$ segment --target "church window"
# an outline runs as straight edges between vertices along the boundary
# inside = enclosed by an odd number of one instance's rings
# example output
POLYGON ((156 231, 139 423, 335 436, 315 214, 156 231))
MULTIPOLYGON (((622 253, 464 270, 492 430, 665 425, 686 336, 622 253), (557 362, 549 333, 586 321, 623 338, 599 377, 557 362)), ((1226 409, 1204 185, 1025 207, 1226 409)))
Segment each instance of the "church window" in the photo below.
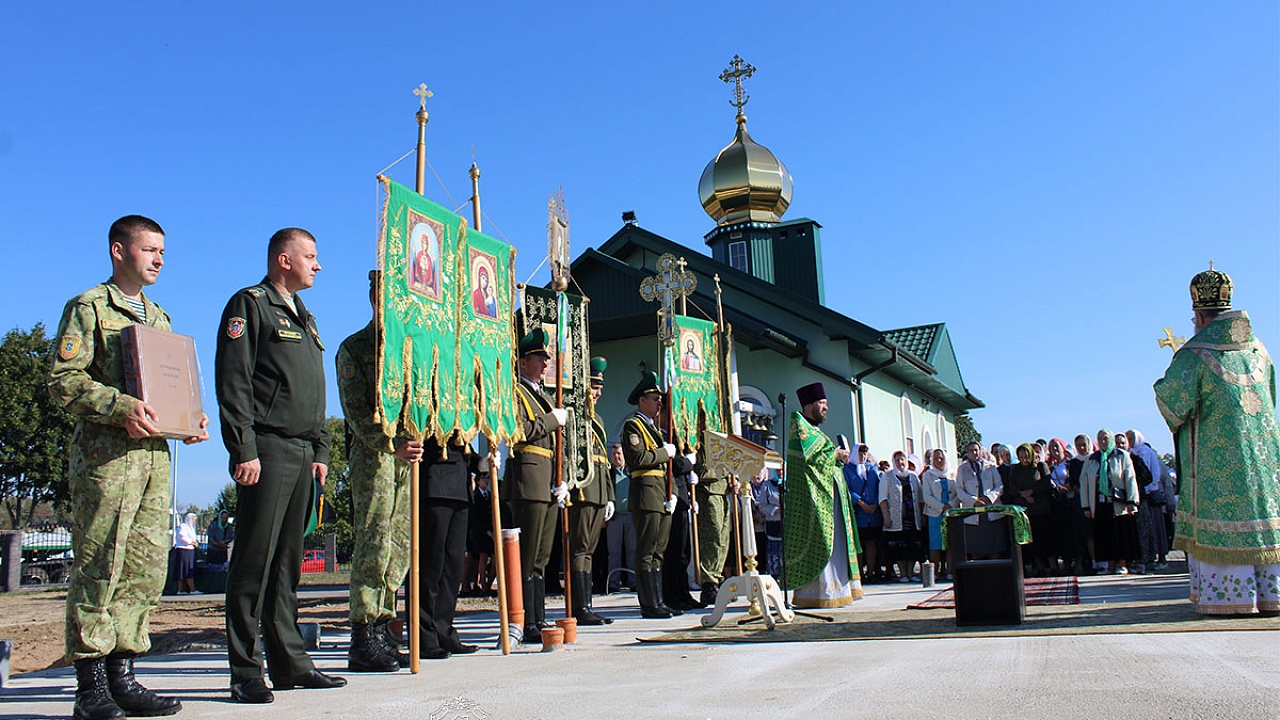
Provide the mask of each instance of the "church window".
POLYGON ((903 440, 903 450, 908 454, 915 453, 915 447, 912 412, 912 405, 909 396, 904 393, 901 399, 901 412, 903 440))
POLYGON ((747 257, 746 241, 730 242, 728 248, 728 264, 735 269, 745 272, 749 272, 747 257))
POLYGON ((936 420, 938 440, 939 447, 945 452, 948 450, 947 435, 947 424, 945 415, 940 411, 936 414, 936 420))

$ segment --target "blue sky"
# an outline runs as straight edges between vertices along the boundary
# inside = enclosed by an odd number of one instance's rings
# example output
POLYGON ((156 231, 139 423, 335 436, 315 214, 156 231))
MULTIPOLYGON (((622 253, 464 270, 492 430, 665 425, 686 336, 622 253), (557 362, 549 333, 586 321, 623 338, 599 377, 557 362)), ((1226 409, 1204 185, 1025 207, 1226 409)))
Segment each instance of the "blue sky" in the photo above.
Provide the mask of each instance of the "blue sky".
MULTIPOLYGON (((623 210, 636 210, 642 226, 700 251, 712 222, 697 203, 698 175, 734 132, 730 89, 716 78, 736 52, 757 68, 746 109, 753 138, 773 150, 796 178, 789 218, 810 217, 821 222, 828 305, 879 329, 946 321, 969 388, 989 406, 973 416, 987 440, 1008 442, 1138 426, 1161 452, 1172 447, 1149 389, 1170 359, 1154 342, 1165 325, 1190 335, 1187 281, 1211 259, 1235 278, 1237 306, 1251 311, 1260 339, 1280 348, 1280 12, 1274 2, 992 3, 977 3, 611 3, 381 3, 356 11, 345 3, 5 3, 0 6, 0 232, 3 329, 56 324, 64 301, 110 274, 104 233, 115 217, 136 212, 156 218, 168 231, 167 266, 150 294, 174 316, 175 329, 197 337, 206 374, 206 403, 213 409, 212 354, 220 310, 230 294, 264 274, 266 238, 277 228, 298 224, 317 234, 324 271, 306 298, 331 349, 367 321, 366 276, 376 254, 376 173, 414 146, 417 83, 431 87, 428 155, 445 188, 428 171, 428 197, 454 208, 467 199, 473 148, 481 169, 485 229, 517 246, 520 279, 532 274, 545 252, 546 198, 562 185, 571 216, 574 253, 599 245, 618 229, 623 210)), ((207 503, 227 481, 225 452, 216 440, 180 452, 179 502, 207 503)), ((389 174, 412 186, 411 157, 389 174)), ((330 377, 329 408, 340 412, 330 377)))

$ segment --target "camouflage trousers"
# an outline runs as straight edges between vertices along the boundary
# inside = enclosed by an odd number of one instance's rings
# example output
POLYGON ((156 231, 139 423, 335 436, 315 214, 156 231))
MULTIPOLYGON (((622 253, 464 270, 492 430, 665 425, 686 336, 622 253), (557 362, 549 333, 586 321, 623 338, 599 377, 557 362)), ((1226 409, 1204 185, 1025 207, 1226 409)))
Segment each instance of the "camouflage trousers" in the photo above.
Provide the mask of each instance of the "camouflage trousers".
POLYGON ((83 423, 77 430, 69 452, 69 485, 73 514, 72 547, 74 556, 67 593, 65 625, 65 657, 68 662, 120 653, 145 653, 150 649, 149 615, 156 607, 166 579, 168 550, 171 545, 170 512, 170 458, 167 440, 155 438, 132 440, 122 428, 83 423))
POLYGON ((389 453, 374 451, 355 442, 352 446, 349 466, 353 504, 352 525, 355 539, 350 580, 350 601, 349 618, 351 622, 369 624, 396 617, 396 594, 405 579, 410 563, 410 466, 389 453))
POLYGON ((724 580, 724 567, 730 544, 731 514, 731 505, 734 495, 726 495, 723 486, 717 492, 704 489, 704 484, 699 484, 696 489, 699 511, 697 517, 700 567, 696 577, 699 584, 712 583, 718 585, 724 580))

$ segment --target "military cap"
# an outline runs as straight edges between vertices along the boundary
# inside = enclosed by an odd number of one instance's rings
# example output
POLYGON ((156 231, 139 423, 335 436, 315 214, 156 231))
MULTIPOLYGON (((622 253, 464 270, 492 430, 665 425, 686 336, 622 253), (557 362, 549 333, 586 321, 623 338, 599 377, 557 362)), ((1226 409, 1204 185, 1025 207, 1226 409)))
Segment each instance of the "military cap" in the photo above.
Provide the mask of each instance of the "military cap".
POLYGON ((645 372, 640 381, 631 392, 628 398, 628 403, 632 405, 637 405, 641 396, 651 393, 661 393, 660 387, 656 373, 652 372, 645 372))
POLYGON ((597 356, 590 359, 590 380, 591 384, 604 384, 604 373, 607 368, 607 360, 603 357, 597 356))
POLYGON ((826 398, 824 385, 820 382, 811 383, 796 390, 797 397, 802 407, 826 398))
POLYGON ((1233 286, 1231 278, 1225 273, 1211 267, 1207 270, 1199 273, 1193 277, 1190 286, 1193 310, 1216 310, 1225 311, 1231 309, 1233 286))
POLYGON ((547 348, 548 340, 548 335, 544 329, 538 328, 525 335, 521 340, 519 344, 519 352, 521 358, 533 354, 540 354, 550 359, 551 355, 547 348))

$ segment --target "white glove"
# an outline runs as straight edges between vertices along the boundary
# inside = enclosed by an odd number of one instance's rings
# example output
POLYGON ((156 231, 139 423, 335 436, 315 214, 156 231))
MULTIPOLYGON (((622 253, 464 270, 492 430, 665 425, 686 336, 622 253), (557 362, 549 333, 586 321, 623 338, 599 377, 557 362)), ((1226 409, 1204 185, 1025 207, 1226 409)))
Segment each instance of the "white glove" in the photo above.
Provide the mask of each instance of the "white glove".
POLYGON ((676 448, 673 444, 669 443, 664 443, 662 447, 667 454, 668 458, 674 458, 677 454, 676 448))
POLYGON ((691 471, 688 475, 688 486, 693 487, 697 485, 699 481, 699 479, 696 473, 691 471))
POLYGON ((665 514, 673 514, 677 504, 677 498, 673 495, 668 498, 668 499, 663 506, 665 514))
POLYGON ((689 463, 696 466, 697 462, 697 452, 692 452, 685 456, 689 463))
POLYGON ((696 516, 699 511, 699 506, 695 499, 691 499, 691 507, 692 513, 696 516))
POLYGON ((553 408, 551 411, 551 415, 555 418, 557 427, 563 427, 567 424, 568 416, 568 410, 564 408, 553 408))
POLYGON ((567 502, 569 491, 567 484, 559 484, 552 487, 551 492, 553 498, 560 507, 563 508, 567 506, 567 502))
POLYGON ((607 522, 612 519, 614 515, 616 510, 615 505, 613 501, 608 501, 605 506, 604 521, 607 522))

